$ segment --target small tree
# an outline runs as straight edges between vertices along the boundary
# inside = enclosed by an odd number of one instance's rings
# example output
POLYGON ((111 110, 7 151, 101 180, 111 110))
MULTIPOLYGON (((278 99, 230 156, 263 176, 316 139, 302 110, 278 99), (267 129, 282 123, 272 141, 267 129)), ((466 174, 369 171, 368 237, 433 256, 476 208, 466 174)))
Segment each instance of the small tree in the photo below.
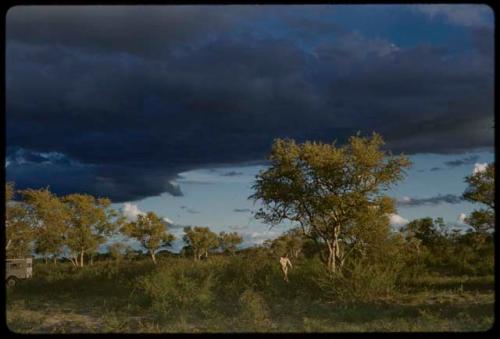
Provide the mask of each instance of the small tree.
POLYGON ((265 241, 264 245, 269 248, 275 255, 279 256, 288 255, 290 258, 297 259, 301 253, 303 244, 305 238, 302 229, 294 228, 289 230, 277 238, 273 240, 265 241))
POLYGON ((5 204, 6 209, 5 230, 5 242, 6 257, 15 258, 21 258, 31 254, 32 248, 32 243, 34 238, 34 234, 28 213, 22 202, 15 201, 15 184, 11 182, 5 185, 5 204))
POLYGON ((111 203, 110 199, 102 198, 97 199, 90 195, 84 194, 71 194, 63 197, 63 201, 69 210, 70 215, 69 226, 66 243, 70 251, 73 255, 70 259, 75 266, 84 267, 84 255, 93 253, 102 244, 106 241, 106 236, 112 235, 120 225, 122 219, 118 218, 118 213, 110 207, 111 203), (80 258, 78 263, 77 253, 80 258))
POLYGON ((189 227, 184 228, 185 236, 184 234, 183 240, 191 247, 194 259, 199 261, 203 256, 208 257, 208 251, 217 248, 219 245, 219 241, 216 233, 212 232, 208 227, 201 227, 197 226, 193 228, 189 227))
POLYGON ((235 253, 237 245, 241 244, 243 240, 243 238, 236 232, 230 232, 228 233, 224 232, 220 232, 219 235, 219 244, 223 252, 229 252, 232 256, 235 253))
POLYGON ((194 255, 193 249, 192 246, 188 245, 184 245, 186 246, 183 246, 180 252, 180 254, 181 256, 186 258, 189 257, 193 257, 194 255))
POLYGON ((166 223, 153 212, 148 212, 144 215, 138 215, 137 220, 134 222, 125 223, 120 231, 126 235, 139 241, 142 246, 147 250, 153 261, 156 265, 156 252, 163 247, 170 246, 175 237, 167 231, 167 223, 166 223))
POLYGON ((25 207, 30 217, 35 236, 35 252, 43 256, 47 260, 51 256, 56 263, 57 258, 62 252, 65 241, 65 235, 68 229, 68 223, 70 219, 69 211, 59 197, 51 193, 48 188, 43 189, 28 189, 21 191, 25 207))
POLYGON ((108 250, 111 257, 112 258, 116 261, 121 261, 124 257, 126 253, 127 247, 124 243, 120 242, 114 242, 114 243, 108 246, 108 250))
MULTIPOLYGON (((418 219, 413 220, 403 227, 400 231, 405 235, 407 239, 414 238, 418 239, 421 244, 427 247, 433 247, 434 244, 439 241, 441 235, 432 218, 428 217, 424 218, 418 219)), ((439 221, 437 218, 435 222, 439 221)))
POLYGON ((495 221, 494 200, 494 163, 488 164, 484 171, 479 171, 469 176, 467 176, 465 180, 468 185, 467 189, 463 194, 463 198, 471 202, 483 204, 486 207, 473 211, 470 216, 465 219, 465 222, 471 225, 475 232, 482 234, 486 234, 494 230, 495 221))
POLYGON ((346 244, 342 236, 343 228, 353 223, 363 211, 372 208, 381 210, 385 208, 382 191, 403 178, 405 168, 410 167, 410 160, 404 156, 393 156, 381 149, 384 143, 380 135, 374 133, 371 138, 351 137, 346 145, 339 147, 335 145, 312 142, 297 144, 292 140, 275 140, 269 158, 271 164, 268 169, 258 174, 254 185, 255 193, 250 198, 263 203, 264 207, 259 209, 256 217, 272 225, 278 224, 286 219, 300 224, 305 234, 315 240, 318 246, 326 247, 327 253, 321 257, 329 272, 334 273, 342 265, 346 244))

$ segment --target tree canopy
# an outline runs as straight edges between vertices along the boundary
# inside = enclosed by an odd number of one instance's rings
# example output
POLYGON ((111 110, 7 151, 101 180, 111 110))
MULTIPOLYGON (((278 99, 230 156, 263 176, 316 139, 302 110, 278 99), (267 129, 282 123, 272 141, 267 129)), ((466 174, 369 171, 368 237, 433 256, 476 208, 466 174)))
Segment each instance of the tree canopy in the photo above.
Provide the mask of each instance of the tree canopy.
POLYGON ((84 254, 93 253, 98 247, 106 241, 105 236, 109 236, 115 232, 119 226, 121 220, 115 210, 110 207, 111 201, 105 198, 96 198, 90 195, 84 194, 71 194, 62 198, 70 212, 69 227, 67 233, 67 237, 66 244, 71 252, 71 260, 78 265, 77 255, 80 255, 79 267, 84 265, 84 254))
POLYGON ((469 176, 467 176, 465 180, 468 186, 463 195, 463 198, 474 203, 479 203, 485 206, 485 208, 481 208, 473 211, 465 221, 472 226, 475 231, 479 233, 486 233, 494 230, 495 221, 494 202, 494 177, 495 167, 494 162, 488 165, 484 171, 479 171, 469 176))
POLYGON ((216 233, 212 232, 208 227, 203 227, 199 226, 191 227, 190 226, 184 228, 185 235, 184 235, 183 239, 187 244, 194 257, 195 260, 200 260, 203 256, 208 257, 208 251, 219 247, 219 240, 216 233))
POLYGON ((63 248, 66 243, 65 237, 67 234, 71 216, 67 207, 60 198, 51 193, 48 188, 35 190, 33 189, 28 189, 21 191, 23 202, 27 212, 30 217, 31 228, 35 234, 35 252, 46 258, 52 256, 55 260, 63 252, 63 248))
POLYGON ((139 241, 142 246, 148 251, 154 263, 156 263, 156 252, 163 247, 170 246, 175 237, 168 232, 167 225, 164 221, 153 212, 148 212, 144 215, 138 215, 136 221, 125 223, 121 230, 124 234, 139 241))
POLYGON ((384 143, 380 135, 373 133, 371 138, 356 136, 351 137, 346 145, 337 147, 335 142, 331 144, 316 142, 306 142, 298 145, 294 140, 275 139, 269 158, 270 167, 257 175, 254 186, 255 192, 251 197, 256 201, 262 201, 263 207, 257 212, 256 217, 272 225, 276 225, 287 219, 293 222, 298 222, 306 234, 317 242, 318 246, 326 246, 327 254, 323 259, 329 272, 335 272, 342 263, 342 257, 346 244, 341 233, 342 229, 350 225, 371 209, 376 209, 381 214, 390 213, 393 209, 390 198, 380 193, 404 177, 405 171, 411 164, 408 158, 403 155, 395 156, 381 149, 384 143))
POLYGON ((5 205, 6 209, 5 230, 5 242, 6 256, 12 258, 21 258, 29 254, 32 249, 32 243, 35 237, 26 208, 24 207, 22 202, 14 200, 16 191, 14 183, 8 182, 5 186, 5 205))
POLYGON ((229 252, 230 254, 234 254, 236 250, 237 245, 241 244, 243 240, 243 238, 236 232, 220 232, 219 235, 219 244, 223 252, 229 252))

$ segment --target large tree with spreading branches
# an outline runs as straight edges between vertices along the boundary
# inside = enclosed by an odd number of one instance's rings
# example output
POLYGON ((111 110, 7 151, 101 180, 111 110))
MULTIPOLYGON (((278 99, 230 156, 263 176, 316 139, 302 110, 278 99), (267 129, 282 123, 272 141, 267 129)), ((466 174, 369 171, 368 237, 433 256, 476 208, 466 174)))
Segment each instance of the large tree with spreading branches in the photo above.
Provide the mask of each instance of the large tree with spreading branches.
POLYGON ((403 155, 395 156, 382 149, 384 142, 379 134, 373 133, 372 138, 365 138, 358 135, 351 137, 344 146, 338 147, 335 142, 331 144, 316 142, 306 142, 298 145, 294 140, 275 139, 269 158, 270 166, 258 174, 254 186, 255 192, 250 198, 263 204, 255 216, 272 226, 287 220, 300 224, 305 235, 313 239, 322 250, 322 259, 330 273, 338 272, 344 261, 347 247, 353 247, 343 235, 346 228, 352 228, 363 213, 376 210, 378 216, 383 217, 394 212, 394 205, 391 199, 382 192, 404 177, 405 171, 411 164, 408 158, 403 155))

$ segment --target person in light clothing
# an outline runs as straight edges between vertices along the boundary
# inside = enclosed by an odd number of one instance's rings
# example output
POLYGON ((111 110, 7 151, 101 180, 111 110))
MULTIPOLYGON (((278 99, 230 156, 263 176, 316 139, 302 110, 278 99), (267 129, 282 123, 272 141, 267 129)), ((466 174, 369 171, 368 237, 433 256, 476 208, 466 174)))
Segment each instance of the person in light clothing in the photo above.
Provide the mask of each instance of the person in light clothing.
POLYGON ((280 262, 282 273, 283 271, 284 279, 287 283, 288 281, 288 266, 290 266, 290 268, 294 268, 293 267, 290 260, 289 261, 288 256, 286 253, 284 256, 280 257, 280 262))

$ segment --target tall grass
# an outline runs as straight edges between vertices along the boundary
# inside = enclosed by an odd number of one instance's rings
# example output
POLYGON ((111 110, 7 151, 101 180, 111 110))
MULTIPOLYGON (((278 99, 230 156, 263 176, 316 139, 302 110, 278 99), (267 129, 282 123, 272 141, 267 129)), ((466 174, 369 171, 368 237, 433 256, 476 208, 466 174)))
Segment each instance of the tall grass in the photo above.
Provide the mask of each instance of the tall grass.
MULTIPOLYGON (((188 258, 160 258, 157 265, 153 265, 150 260, 123 261, 119 264, 111 261, 100 261, 83 268, 75 268, 69 264, 36 264, 33 279, 23 281, 8 293, 8 305, 12 310, 33 309, 37 299, 44 304, 61 305, 70 300, 78 305, 91 305, 103 315, 104 327, 113 332, 127 331, 127 317, 134 317, 135 326, 151 332, 173 331, 190 332, 194 327, 198 331, 276 331, 327 330, 337 328, 353 328, 364 325, 348 325, 370 320, 374 329, 390 327, 389 320, 382 322, 379 318, 390 318, 399 314, 386 311, 387 299, 398 300, 403 290, 414 294, 421 293, 426 302, 433 291, 443 291, 440 301, 447 302, 447 296, 454 296, 455 300, 463 300, 463 291, 472 290, 491 291, 493 287, 493 277, 448 277, 423 275, 414 280, 402 279, 397 265, 354 263, 345 268, 344 274, 328 278, 324 271, 324 265, 316 258, 303 258, 293 263, 294 267, 289 273, 289 283, 283 280, 277 259, 258 252, 251 255, 215 256, 196 262, 188 258)), ((428 319, 418 313, 414 305, 400 309, 407 313, 401 326, 411 325, 410 318, 428 319)), ((430 315, 439 316, 440 322, 447 317, 429 309, 430 315)), ((21 318, 10 316, 14 324, 22 324, 21 318)), ((472 315, 474 320, 484 315, 472 315)))

